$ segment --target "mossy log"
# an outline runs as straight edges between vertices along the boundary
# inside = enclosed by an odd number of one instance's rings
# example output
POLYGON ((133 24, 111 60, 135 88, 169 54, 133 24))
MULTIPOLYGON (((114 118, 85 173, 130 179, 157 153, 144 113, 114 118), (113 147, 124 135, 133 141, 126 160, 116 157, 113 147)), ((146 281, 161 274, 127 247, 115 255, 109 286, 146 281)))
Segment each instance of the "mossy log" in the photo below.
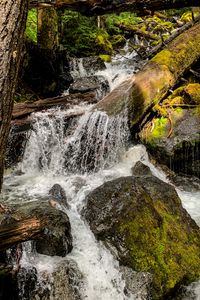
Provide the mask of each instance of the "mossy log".
POLYGON ((134 76, 122 83, 108 95, 106 97, 96 104, 95 109, 106 111, 109 115, 118 114, 126 109, 128 110, 130 127, 136 126, 142 120, 149 109, 164 99, 169 89, 173 87, 181 77, 185 71, 189 69, 192 64, 200 57, 200 23, 198 23, 183 33, 175 39, 163 50, 147 63, 143 69, 134 76))
POLYGON ((160 37, 158 35, 154 34, 151 33, 145 30, 143 30, 139 28, 136 26, 120 23, 115 23, 115 26, 119 28, 124 31, 126 31, 133 35, 137 34, 137 35, 153 40, 160 40, 160 37))
POLYGON ((126 11, 132 11, 143 14, 146 14, 148 10, 154 11, 157 10, 162 10, 176 8, 190 7, 195 6, 195 7, 200 6, 200 0, 153 0, 149 1, 143 0, 122 0, 124 1, 118 0, 119 1, 113 0, 109 1, 105 0, 57 0, 52 2, 51 0, 31 0, 30 3, 31 6, 41 6, 54 5, 59 8, 65 8, 69 9, 76 10, 86 15, 101 15, 107 13, 126 11))

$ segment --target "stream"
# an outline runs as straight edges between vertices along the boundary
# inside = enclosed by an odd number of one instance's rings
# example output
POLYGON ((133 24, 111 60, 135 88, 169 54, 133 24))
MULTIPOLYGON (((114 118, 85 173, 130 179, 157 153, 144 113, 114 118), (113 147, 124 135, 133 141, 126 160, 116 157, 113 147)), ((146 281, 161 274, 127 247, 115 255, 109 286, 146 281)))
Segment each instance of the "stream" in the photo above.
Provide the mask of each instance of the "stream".
MULTIPOLYGON (((125 284, 120 271, 119 264, 101 242, 97 242, 89 227, 81 217, 80 213, 85 204, 84 199, 90 192, 107 181, 121 177, 131 175, 131 169, 137 161, 141 161, 150 167, 153 174, 163 180, 167 181, 165 174, 153 166, 143 145, 131 145, 129 141, 129 132, 127 122, 126 112, 119 116, 110 118, 103 112, 91 112, 92 105, 83 104, 78 106, 73 106, 67 111, 56 108, 33 114, 33 127, 26 148, 23 160, 17 167, 13 174, 5 176, 3 191, 4 202, 21 203, 28 201, 39 201, 45 198, 53 185, 57 183, 64 188, 70 208, 66 210, 72 227, 73 243, 73 251, 66 257, 76 263, 83 277, 83 283, 79 288, 81 299, 96 300, 122 300, 135 299, 140 300, 144 299, 139 293, 126 295, 125 290, 125 284), (84 113, 81 117, 77 117, 66 123, 64 117, 74 111, 84 113), (22 175, 16 175, 18 170, 22 171, 22 175)), ((51 274, 58 264, 65 262, 65 258, 51 257, 34 253, 31 249, 30 243, 24 243, 24 250, 20 265, 27 270, 31 265, 35 267, 40 275, 37 279, 43 283, 43 276, 47 273, 51 274)), ((133 56, 115 58, 112 65, 108 64, 106 70, 96 72, 108 79, 111 90, 126 78, 137 70, 134 64, 128 66, 133 56)), ((184 206, 195 221, 200 225, 200 191, 194 192, 188 192, 176 189, 184 206)), ((81 60, 75 63, 78 68, 75 73, 79 76, 87 75, 81 60)), ((67 300, 65 293, 58 293, 58 296, 50 296, 49 299, 67 300)), ((196 299, 200 299, 200 284, 197 283, 193 288, 196 295, 196 299)), ((21 288, 21 299, 26 299, 21 288)))

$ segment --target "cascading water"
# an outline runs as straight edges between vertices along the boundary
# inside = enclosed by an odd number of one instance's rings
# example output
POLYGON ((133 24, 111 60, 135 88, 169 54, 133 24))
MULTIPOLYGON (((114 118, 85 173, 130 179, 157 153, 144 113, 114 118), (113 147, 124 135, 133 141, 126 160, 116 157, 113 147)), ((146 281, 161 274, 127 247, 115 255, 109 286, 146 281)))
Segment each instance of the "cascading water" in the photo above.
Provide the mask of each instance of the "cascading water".
POLYGON ((50 110, 45 113, 37 113, 32 116, 33 124, 33 129, 24 155, 24 159, 22 165, 22 171, 27 172, 30 168, 35 171, 40 169, 44 172, 50 171, 54 174, 85 173, 91 171, 96 171, 110 165, 118 160, 120 153, 124 151, 125 145, 128 139, 128 130, 126 112, 116 117, 109 117, 106 113, 98 111, 94 112, 87 112, 77 120, 73 120, 69 122, 64 121, 66 112, 58 109, 50 110))
MULTIPOLYGON (((88 226, 80 216, 80 212, 83 206, 86 195, 94 189, 105 182, 119 177, 131 175, 131 169, 138 160, 150 166, 154 175, 165 181, 167 180, 165 174, 154 167, 149 161, 145 148, 140 145, 126 149, 129 135, 126 116, 126 112, 116 117, 108 117, 104 112, 92 111, 90 106, 78 106, 65 111, 58 109, 52 109, 48 111, 32 115, 33 126, 22 163, 18 167, 24 174, 20 176, 11 175, 5 178, 4 191, 4 200, 13 202, 36 201, 45 198, 53 185, 58 182, 65 190, 70 207, 67 211, 72 226, 73 242, 73 251, 66 256, 77 263, 79 269, 83 276, 83 284, 80 289, 81 299, 96 300, 109 300, 142 299, 138 293, 128 296, 124 294, 125 283, 120 272, 118 263, 104 246, 96 241, 88 226), (66 118, 72 112, 83 113, 82 117, 66 118)), ((20 265, 26 269, 33 267, 36 268, 39 275, 38 279, 42 285, 45 274, 51 274, 60 262, 65 263, 65 259, 47 257, 43 255, 33 254, 31 250, 25 250, 20 265)), ((185 207, 196 221, 200 224, 199 192, 189 193, 177 190, 185 207)), ((119 74, 115 79, 112 74, 116 73, 112 68, 112 72, 108 70, 107 75, 112 86, 119 82, 119 74)), ((54 300, 66 300, 66 295, 61 293, 58 298, 48 298, 54 300)), ((79 66, 81 75, 86 75, 82 62, 79 66)), ((23 285, 21 281, 21 299, 26 299, 23 290, 23 285)), ((196 294, 200 297, 197 283, 195 287, 196 294)), ((123 80, 123 75, 120 80, 123 80)))

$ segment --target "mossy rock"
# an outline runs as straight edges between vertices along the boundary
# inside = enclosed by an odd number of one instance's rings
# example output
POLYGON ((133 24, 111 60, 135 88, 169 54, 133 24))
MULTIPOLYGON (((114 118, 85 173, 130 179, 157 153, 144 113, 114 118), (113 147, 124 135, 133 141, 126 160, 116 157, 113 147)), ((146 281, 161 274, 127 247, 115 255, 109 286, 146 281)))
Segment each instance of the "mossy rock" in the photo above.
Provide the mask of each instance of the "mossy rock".
POLYGON ((185 88, 184 90, 185 94, 185 97, 189 98, 189 102, 192 104, 200 104, 200 84, 198 83, 190 83, 192 84, 188 84, 185 88))
POLYGON ((183 207, 174 187, 162 181, 150 174, 147 175, 124 177, 108 182, 104 184, 88 195, 87 200, 87 209, 84 210, 84 214, 92 230, 98 239, 102 240, 108 245, 112 245, 111 249, 115 248, 121 264, 129 267, 137 271, 143 271, 153 273, 152 294, 152 299, 167 299, 168 295, 178 286, 183 283, 186 284, 200 277, 200 232, 198 227, 183 207))
MULTIPOLYGON (((139 134, 141 140, 147 147, 150 152, 159 163, 166 165, 175 172, 179 174, 192 175, 200 178, 200 155, 199 157, 200 149, 200 106, 190 109, 186 109, 175 105, 174 109, 173 107, 163 111, 168 112, 163 116, 159 115, 162 111, 162 106, 158 116, 152 121, 148 122, 139 134)), ((173 104, 177 101, 183 101, 183 97, 177 96, 170 102, 173 104)))

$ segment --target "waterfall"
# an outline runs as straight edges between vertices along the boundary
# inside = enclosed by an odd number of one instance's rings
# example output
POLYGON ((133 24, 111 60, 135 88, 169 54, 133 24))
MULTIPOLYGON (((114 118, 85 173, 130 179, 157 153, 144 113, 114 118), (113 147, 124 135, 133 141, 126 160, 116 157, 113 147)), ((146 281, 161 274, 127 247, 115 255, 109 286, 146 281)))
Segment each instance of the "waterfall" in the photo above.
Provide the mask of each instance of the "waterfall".
POLYGON ((128 139, 129 133, 126 112, 116 117, 109 117, 106 113, 98 111, 94 112, 87 112, 77 120, 65 121, 65 112, 59 109, 55 109, 40 113, 36 113, 32 115, 33 127, 24 156, 22 167, 22 171, 27 172, 30 168, 33 170, 43 170, 43 172, 51 172, 55 174, 84 173, 93 172, 106 167, 110 166, 119 159, 120 153, 124 152, 128 139))
MULTIPOLYGON (((129 134, 126 111, 114 117, 108 116, 105 112, 93 111, 91 106, 75 106, 65 111, 58 108, 32 114, 32 127, 23 160, 17 168, 23 172, 21 176, 13 175, 5 178, 3 199, 11 203, 45 199, 49 191, 54 184, 59 183, 65 191, 71 209, 65 211, 69 217, 72 228, 73 242, 73 251, 66 257, 76 263, 82 275, 83 284, 79 290, 81 299, 94 300, 143 300, 139 294, 125 295, 125 283, 120 272, 119 264, 101 242, 97 242, 89 227, 81 217, 80 212, 85 205, 84 200, 90 192, 108 180, 131 175, 131 169, 138 160, 150 166, 153 174, 163 180, 167 181, 165 174, 150 163, 145 147, 141 145, 129 147, 129 134), (73 113, 82 113, 79 117, 68 117, 73 113)), ((42 286, 47 277, 51 279, 54 271, 60 264, 66 265, 66 258, 50 257, 33 253, 32 249, 26 243, 21 262, 21 267, 25 270, 36 270, 38 277, 38 286, 42 286)), ((109 80, 112 89, 128 75, 132 75, 136 71, 135 62, 129 68, 124 67, 122 72, 121 59, 119 55, 111 64, 106 64, 108 69, 95 72, 100 75, 104 74, 109 80)), ((199 224, 200 220, 199 192, 195 193, 187 193, 183 191, 178 191, 184 205, 199 224)), ((78 62, 74 60, 74 76, 88 76, 81 58, 78 62)), ((20 289, 20 299, 25 300, 23 276, 27 276, 25 272, 19 281, 20 289)), ((61 284, 58 300, 66 300, 66 295, 62 290, 61 284)), ((48 290, 52 288, 47 285, 48 290)), ((48 298, 54 300, 58 298, 48 298)))

